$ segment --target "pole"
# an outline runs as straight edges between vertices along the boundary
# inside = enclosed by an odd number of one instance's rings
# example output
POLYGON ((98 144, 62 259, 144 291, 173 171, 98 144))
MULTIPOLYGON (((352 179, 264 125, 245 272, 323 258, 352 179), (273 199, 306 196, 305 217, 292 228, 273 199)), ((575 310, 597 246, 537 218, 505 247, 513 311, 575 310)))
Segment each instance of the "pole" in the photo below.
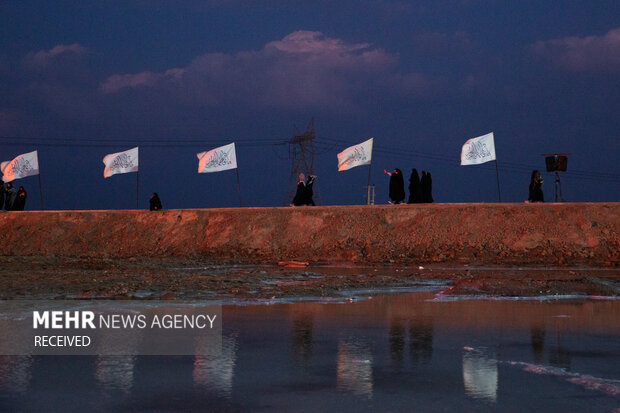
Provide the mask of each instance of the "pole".
POLYGON ((369 169, 367 187, 367 205, 371 204, 370 203, 370 188, 371 170, 371 163, 369 163, 369 169))
POLYGON ((38 175, 38 179, 40 194, 41 210, 44 210, 44 205, 42 192, 41 177, 40 172, 38 175))
POLYGON ((239 177, 238 168, 234 168, 236 169, 237 182, 238 190, 238 194, 240 207, 242 207, 241 193, 240 190, 240 182, 239 177))
POLYGON ((496 167, 496 175, 497 179, 498 197, 498 202, 501 202, 500 182, 499 181, 498 165, 497 160, 495 161, 496 167))
POLYGON ((139 209, 139 171, 137 171, 136 174, 136 209, 139 209))

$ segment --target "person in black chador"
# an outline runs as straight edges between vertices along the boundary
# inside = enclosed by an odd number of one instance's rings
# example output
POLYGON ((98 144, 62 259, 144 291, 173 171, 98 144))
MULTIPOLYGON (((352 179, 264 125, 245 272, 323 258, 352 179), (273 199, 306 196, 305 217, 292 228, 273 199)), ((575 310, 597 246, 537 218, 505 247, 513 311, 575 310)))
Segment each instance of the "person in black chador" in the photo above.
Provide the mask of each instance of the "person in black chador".
POLYGON ((5 191, 4 182, 1 178, 0 180, 0 210, 4 207, 5 191))
POLYGON ((544 196, 542 190, 543 178, 542 180, 541 173, 537 170, 533 170, 529 187, 529 191, 528 202, 544 202, 544 196))
POLYGON ((15 200, 16 194, 15 190, 13 187, 11 182, 10 181, 7 185, 5 195, 5 200, 4 207, 6 211, 10 211, 13 210, 13 205, 15 200))
POLYGON ((291 206, 298 206, 305 205, 306 193, 306 186, 305 175, 302 173, 300 173, 299 176, 296 193, 292 201, 291 206))
POLYGON ((312 186, 316 177, 310 174, 306 180, 304 173, 299 173, 299 179, 297 183, 297 188, 296 193, 291 204, 293 206, 311 205, 315 205, 313 199, 313 191, 312 186))
POLYGON ((305 205, 310 205, 315 206, 315 202, 313 200, 313 184, 316 178, 317 177, 313 175, 309 175, 306 180, 305 197, 304 202, 305 200, 305 205))
POLYGON ((434 202, 432 195, 432 180, 430 172, 422 171, 421 183, 422 197, 422 202, 426 203, 430 203, 434 202))
POLYGON ((26 201, 27 193, 23 187, 24 186, 20 186, 13 203, 13 210, 18 211, 22 211, 24 210, 26 201))
POLYGON ((156 192, 154 192, 151 196, 149 200, 150 208, 151 211, 155 211, 160 210, 162 209, 162 205, 161 201, 156 192))
POLYGON ((389 172, 386 170, 383 171, 390 176, 389 193, 390 203, 394 204, 398 204, 404 201, 405 197, 404 183, 404 179, 401 171, 396 167, 393 172, 389 172))
POLYGON ((422 203, 422 188, 420 182, 420 178, 418 174, 417 169, 413 168, 409 180, 409 196, 408 203, 422 203))

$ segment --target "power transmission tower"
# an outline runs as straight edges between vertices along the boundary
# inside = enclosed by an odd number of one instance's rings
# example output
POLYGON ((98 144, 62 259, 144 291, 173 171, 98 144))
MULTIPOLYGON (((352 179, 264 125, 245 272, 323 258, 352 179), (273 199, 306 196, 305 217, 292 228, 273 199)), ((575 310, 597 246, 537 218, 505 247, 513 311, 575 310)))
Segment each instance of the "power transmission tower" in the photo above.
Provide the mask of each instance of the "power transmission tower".
MULTIPOLYGON (((288 186, 287 197, 285 201, 285 206, 290 204, 296 192, 298 177, 301 172, 305 175, 314 175, 314 157, 315 155, 313 142, 315 138, 314 123, 314 116, 307 127, 305 132, 300 133, 295 125, 295 134, 289 142, 289 156, 292 160, 291 173, 288 186)), ((317 182, 313 183, 314 198, 315 204, 320 205, 320 196, 318 190, 317 182)))

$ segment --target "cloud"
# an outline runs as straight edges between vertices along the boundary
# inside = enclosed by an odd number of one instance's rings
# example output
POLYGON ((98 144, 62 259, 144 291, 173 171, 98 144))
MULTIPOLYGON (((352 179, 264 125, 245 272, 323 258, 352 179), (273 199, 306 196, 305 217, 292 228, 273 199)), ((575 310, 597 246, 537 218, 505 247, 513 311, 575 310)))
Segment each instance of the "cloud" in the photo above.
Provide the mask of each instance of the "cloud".
POLYGON ((571 37, 536 42, 532 47, 534 53, 558 66, 572 71, 583 72, 607 72, 620 70, 620 27, 609 31, 603 36, 571 37))
POLYGON ((26 62, 37 65, 46 65, 51 61, 59 57, 66 57, 72 55, 83 55, 89 52, 87 48, 77 43, 69 45, 58 45, 49 50, 43 50, 36 52, 29 53, 26 57, 26 62))
POLYGON ((397 72, 398 56, 367 43, 350 43, 340 39, 330 38, 319 32, 307 31, 296 31, 279 40, 267 43, 261 50, 239 52, 235 54, 209 53, 197 57, 185 67, 171 69, 160 73, 149 71, 133 74, 115 74, 102 81, 98 90, 105 95, 111 95, 128 90, 135 92, 150 90, 165 94, 167 98, 188 104, 210 106, 231 106, 239 104, 262 107, 282 107, 291 108, 322 107, 334 109, 353 108, 359 104, 360 97, 371 91, 381 90, 386 93, 419 93, 427 87, 428 82, 421 74, 409 73, 401 74, 397 72))

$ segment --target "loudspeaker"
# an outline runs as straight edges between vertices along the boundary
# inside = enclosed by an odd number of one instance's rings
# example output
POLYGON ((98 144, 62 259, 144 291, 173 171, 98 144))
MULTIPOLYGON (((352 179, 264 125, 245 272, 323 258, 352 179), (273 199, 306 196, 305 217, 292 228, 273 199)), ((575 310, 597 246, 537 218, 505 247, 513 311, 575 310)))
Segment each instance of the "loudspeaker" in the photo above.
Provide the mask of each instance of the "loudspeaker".
POLYGON ((546 168, 547 172, 563 171, 567 171, 567 156, 549 156, 545 158, 546 168))

